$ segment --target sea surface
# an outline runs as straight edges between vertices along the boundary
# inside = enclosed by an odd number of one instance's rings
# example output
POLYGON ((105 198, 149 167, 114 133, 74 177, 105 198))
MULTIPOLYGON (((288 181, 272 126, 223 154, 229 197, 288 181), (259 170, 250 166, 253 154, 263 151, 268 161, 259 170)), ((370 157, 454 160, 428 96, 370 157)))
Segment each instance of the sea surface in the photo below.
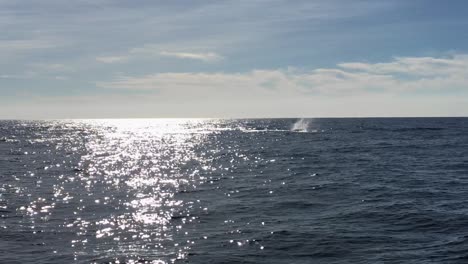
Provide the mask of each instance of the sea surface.
POLYGON ((0 263, 266 263, 468 263, 468 118, 352 118, 346 119, 262 119, 240 120, 196 119, 0 121, 0 263))

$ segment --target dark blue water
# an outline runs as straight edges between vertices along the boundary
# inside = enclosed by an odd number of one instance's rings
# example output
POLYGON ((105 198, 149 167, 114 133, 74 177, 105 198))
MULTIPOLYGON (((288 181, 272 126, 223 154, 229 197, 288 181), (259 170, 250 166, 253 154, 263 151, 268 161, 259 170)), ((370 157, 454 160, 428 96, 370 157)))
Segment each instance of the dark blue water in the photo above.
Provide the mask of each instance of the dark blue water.
POLYGON ((0 121, 0 263, 331 263, 468 263, 468 118, 391 118, 387 119, 306 119, 212 120, 87 120, 65 121, 0 121))

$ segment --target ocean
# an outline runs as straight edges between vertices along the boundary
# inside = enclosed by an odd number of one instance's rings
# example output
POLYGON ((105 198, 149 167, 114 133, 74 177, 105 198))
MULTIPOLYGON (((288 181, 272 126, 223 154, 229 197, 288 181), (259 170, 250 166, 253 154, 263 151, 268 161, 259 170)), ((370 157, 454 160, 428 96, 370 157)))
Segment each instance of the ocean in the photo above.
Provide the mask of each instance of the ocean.
POLYGON ((169 119, 0 121, 0 263, 288 263, 468 263, 468 118, 314 118, 308 119, 169 119))

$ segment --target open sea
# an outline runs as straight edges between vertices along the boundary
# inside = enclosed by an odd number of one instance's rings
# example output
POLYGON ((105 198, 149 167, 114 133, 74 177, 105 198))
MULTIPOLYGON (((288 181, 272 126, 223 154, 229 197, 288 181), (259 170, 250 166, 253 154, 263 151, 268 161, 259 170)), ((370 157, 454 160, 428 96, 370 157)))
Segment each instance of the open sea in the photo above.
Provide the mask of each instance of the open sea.
POLYGON ((246 120, 190 119, 68 120, 32 121, 0 121, 0 263, 266 263, 468 263, 468 118, 337 118, 333 119, 252 119, 246 120))

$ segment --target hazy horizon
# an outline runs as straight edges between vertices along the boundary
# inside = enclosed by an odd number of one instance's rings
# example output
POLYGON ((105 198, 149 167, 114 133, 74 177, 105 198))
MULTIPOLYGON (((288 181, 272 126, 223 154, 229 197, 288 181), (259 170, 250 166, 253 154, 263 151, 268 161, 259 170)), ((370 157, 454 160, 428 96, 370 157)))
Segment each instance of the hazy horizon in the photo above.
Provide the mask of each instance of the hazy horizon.
POLYGON ((82 120, 152 120, 157 119, 166 120, 254 120, 258 119, 273 120, 277 119, 279 120, 283 119, 298 120, 303 119, 307 120, 320 119, 426 119, 435 119, 440 118, 444 119, 457 118, 468 118, 468 116, 329 116, 325 117, 321 116, 319 117, 113 117, 105 118, 107 117, 99 118, 0 118, 0 121, 16 121, 14 120, 23 121, 52 121, 56 120, 60 121, 75 120, 77 121, 82 120))

